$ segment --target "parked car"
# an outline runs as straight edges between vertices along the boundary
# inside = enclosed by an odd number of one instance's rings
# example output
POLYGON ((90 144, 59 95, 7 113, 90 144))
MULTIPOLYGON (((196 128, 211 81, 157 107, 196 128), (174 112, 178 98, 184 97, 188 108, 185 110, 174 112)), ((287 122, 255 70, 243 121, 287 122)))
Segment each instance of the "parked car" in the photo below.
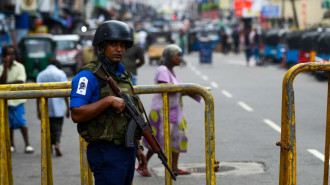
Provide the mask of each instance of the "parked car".
POLYGON ((35 80, 35 79, 39 72, 45 69, 49 63, 49 61, 55 58, 55 48, 56 44, 54 40, 53 41, 53 36, 49 34, 37 34, 35 35, 30 35, 22 38, 19 44, 19 51, 21 54, 21 61, 25 67, 27 78, 30 79, 35 80))
POLYGON ((83 65, 83 55, 81 49, 81 45, 79 44, 80 36, 78 35, 73 34, 71 35, 54 35, 54 39, 56 43, 56 59, 61 63, 62 67, 70 67, 73 74, 75 74, 80 70, 83 65))

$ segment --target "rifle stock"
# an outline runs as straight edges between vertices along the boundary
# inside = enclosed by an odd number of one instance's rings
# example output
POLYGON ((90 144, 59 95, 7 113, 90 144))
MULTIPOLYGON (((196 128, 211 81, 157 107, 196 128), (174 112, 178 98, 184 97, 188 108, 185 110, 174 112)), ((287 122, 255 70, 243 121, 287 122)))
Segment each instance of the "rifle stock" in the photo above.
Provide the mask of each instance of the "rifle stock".
POLYGON ((115 81, 109 76, 106 80, 114 92, 117 96, 123 99, 126 105, 126 109, 127 113, 131 116, 131 120, 129 122, 126 132, 125 139, 125 143, 126 147, 134 147, 134 134, 137 127, 141 128, 142 134, 145 137, 154 153, 157 153, 158 157, 162 162, 162 163, 171 175, 172 179, 176 180, 176 175, 172 172, 167 163, 168 160, 157 140, 153 134, 149 123, 144 120, 136 109, 134 105, 127 95, 121 92, 115 81))

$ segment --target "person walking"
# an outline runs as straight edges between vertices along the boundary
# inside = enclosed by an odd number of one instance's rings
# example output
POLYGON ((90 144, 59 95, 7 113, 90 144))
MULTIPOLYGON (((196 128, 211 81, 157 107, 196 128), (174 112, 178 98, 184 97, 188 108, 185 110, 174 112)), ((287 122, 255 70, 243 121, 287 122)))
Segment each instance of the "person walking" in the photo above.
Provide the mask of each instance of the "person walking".
POLYGON ((135 107, 139 110, 139 100, 131 84, 132 75, 125 68, 121 62, 126 50, 132 46, 133 42, 133 34, 126 23, 114 20, 102 22, 94 33, 93 45, 98 51, 98 59, 87 64, 72 80, 72 89, 70 97, 70 102, 71 116, 74 123, 78 123, 77 126, 78 133, 89 143, 87 149, 87 159, 95 180, 95 185, 131 185, 133 180, 135 163, 135 156, 138 160, 140 166, 146 166, 146 158, 139 146, 141 137, 140 131, 135 132, 135 147, 125 147, 125 135, 129 117, 123 112, 125 108, 125 101, 121 98, 117 97, 105 79, 111 77, 117 84, 123 93, 127 95, 133 100, 135 107))
POLYGON ((139 29, 138 36, 138 43, 141 48, 143 48, 143 50, 146 50, 147 48, 147 44, 146 46, 148 33, 143 29, 141 29, 140 31, 139 29))
MULTIPOLYGON (((58 97, 56 98, 49 98, 48 101, 49 118, 50 128, 51 144, 54 145, 56 156, 59 157, 63 155, 60 149, 60 142, 64 117, 65 115, 68 119, 70 117, 69 104, 68 98, 66 97, 64 98, 58 97)), ((36 79, 36 83, 57 82, 63 82, 67 81, 67 77, 65 73, 61 68, 61 63, 54 58, 49 64, 46 69, 45 69, 39 73, 36 79)), ((38 118, 41 119, 40 105, 40 101, 41 100, 37 99, 37 106, 38 118)))
POLYGON ((234 48, 234 52, 235 54, 239 54, 240 50, 239 46, 240 44, 240 34, 239 27, 237 26, 235 27, 234 28, 232 33, 232 37, 234 48))
POLYGON ((244 41, 245 51, 246 65, 249 66, 250 59, 252 55, 251 36, 251 30, 250 28, 246 28, 246 29, 244 33, 244 41))
POLYGON ((179 37, 179 39, 178 44, 182 51, 182 57, 184 55, 185 51, 185 44, 186 46, 185 42, 186 43, 184 35, 184 32, 180 32, 179 37))
MULTIPOLYGON (((172 170, 174 174, 179 175, 187 175, 191 172, 183 170, 178 167, 179 154, 187 152, 188 141, 187 134, 187 125, 184 112, 183 113, 182 95, 187 95, 185 94, 177 93, 169 93, 169 119, 171 131, 170 135, 172 156, 172 170)), ((155 83, 158 84, 167 83, 176 84, 180 84, 181 82, 176 75, 173 69, 174 67, 179 66, 182 61, 182 51, 180 47, 174 44, 172 44, 167 46, 164 50, 162 54, 161 65, 157 69, 155 77, 155 83)), ((152 102, 151 109, 149 116, 151 127, 156 130, 154 133, 156 138, 159 142, 161 146, 164 146, 164 138, 162 110, 163 110, 163 98, 161 93, 159 93, 154 95, 152 102)), ((149 172, 147 167, 141 165, 136 167, 138 172, 143 176, 151 176, 151 173, 149 172)), ((148 162, 154 153, 148 144, 147 140, 144 137, 143 142, 144 145, 148 150, 146 157, 148 162)), ((201 99, 200 95, 192 94, 187 94, 199 102, 201 99)))
MULTIPOLYGON (((12 45, 7 45, 2 48, 2 62, 0 66, 0 84, 18 84, 26 82, 26 74, 24 66, 20 63, 15 60, 17 55, 15 47, 12 45)), ((25 143, 25 148, 24 153, 34 153, 34 148, 30 144, 28 134, 28 129, 26 121, 24 114, 25 114, 24 103, 27 101, 24 99, 16 99, 12 100, 8 100, 8 111, 10 131, 11 148, 11 152, 15 152, 14 135, 14 129, 20 129, 25 143)))
POLYGON ((222 48, 222 53, 225 55, 227 55, 229 51, 228 40, 229 38, 225 30, 225 28, 222 28, 221 30, 220 37, 222 48))
MULTIPOLYGON (((122 64, 125 66, 126 70, 132 73, 132 81, 133 85, 137 85, 137 69, 142 66, 145 62, 144 54, 144 50, 138 45, 134 43, 133 43, 132 47, 126 50, 125 54, 122 60, 122 64)), ((132 28, 130 32, 134 33, 132 28)))
POLYGON ((251 46, 253 55, 255 59, 256 64, 259 65, 260 65, 260 59, 259 48, 260 44, 261 36, 257 29, 255 28, 254 27, 250 34, 251 46))

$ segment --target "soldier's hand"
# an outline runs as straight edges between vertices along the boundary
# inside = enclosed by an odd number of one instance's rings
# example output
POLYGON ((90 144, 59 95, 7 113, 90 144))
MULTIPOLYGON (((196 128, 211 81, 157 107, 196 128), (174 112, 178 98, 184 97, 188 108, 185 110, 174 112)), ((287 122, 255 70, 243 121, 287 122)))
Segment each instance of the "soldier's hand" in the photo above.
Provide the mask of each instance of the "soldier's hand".
POLYGON ((112 98, 111 103, 110 107, 111 106, 113 110, 117 113, 121 113, 125 108, 126 105, 125 104, 124 100, 121 98, 113 96, 111 96, 112 98))

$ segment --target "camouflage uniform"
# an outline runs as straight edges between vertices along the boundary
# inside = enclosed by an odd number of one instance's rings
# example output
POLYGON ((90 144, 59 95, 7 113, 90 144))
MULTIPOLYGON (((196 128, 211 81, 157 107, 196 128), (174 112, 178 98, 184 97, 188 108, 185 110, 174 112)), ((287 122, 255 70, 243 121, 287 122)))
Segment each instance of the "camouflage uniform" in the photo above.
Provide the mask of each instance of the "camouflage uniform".
MULTIPOLYGON (((89 142, 87 149, 87 158, 91 169, 94 175, 96 185, 131 185, 132 180, 134 175, 136 151, 135 147, 128 148, 124 146, 126 127, 129 121, 127 116, 124 112, 117 114, 110 107, 90 121, 78 123, 78 132, 85 140, 89 142)), ((131 74, 125 70, 124 74, 118 75, 106 66, 102 61, 98 60, 98 61, 90 63, 82 68, 85 69, 77 75, 77 78, 82 77, 78 75, 89 70, 96 78, 99 89, 99 100, 107 96, 115 96, 115 94, 111 88, 107 83, 106 78, 108 73, 116 82, 121 91, 128 95, 139 110, 141 110, 136 96, 131 81, 131 74)), ((91 85, 92 81, 88 81, 88 84, 80 83, 77 87, 77 80, 75 76, 71 85, 78 88, 71 91, 74 93, 81 88, 83 89, 91 85)), ((139 140, 141 138, 139 129, 137 129, 135 133, 135 140, 139 140)), ((93 101, 88 100, 88 103, 92 103, 93 101)))
MULTIPOLYGON (((81 136, 88 142, 95 141, 105 141, 109 142, 113 141, 117 146, 123 143, 125 138, 126 128, 129 120, 124 112, 118 114, 114 112, 109 108, 108 109, 87 123, 78 123, 78 131, 81 136)), ((100 99, 109 96, 116 96, 115 94, 105 79, 106 79, 107 75, 105 71, 103 71, 108 69, 101 61, 95 61, 97 62, 92 62, 86 65, 83 69, 91 71, 97 77, 100 89, 100 99)), ((116 81, 118 86, 123 93, 128 94, 134 104, 139 108, 139 99, 135 94, 131 80, 132 74, 126 71, 122 75, 118 76, 111 70, 107 70, 108 74, 116 81)), ((135 134, 135 139, 137 140, 142 139, 138 128, 135 134)))

